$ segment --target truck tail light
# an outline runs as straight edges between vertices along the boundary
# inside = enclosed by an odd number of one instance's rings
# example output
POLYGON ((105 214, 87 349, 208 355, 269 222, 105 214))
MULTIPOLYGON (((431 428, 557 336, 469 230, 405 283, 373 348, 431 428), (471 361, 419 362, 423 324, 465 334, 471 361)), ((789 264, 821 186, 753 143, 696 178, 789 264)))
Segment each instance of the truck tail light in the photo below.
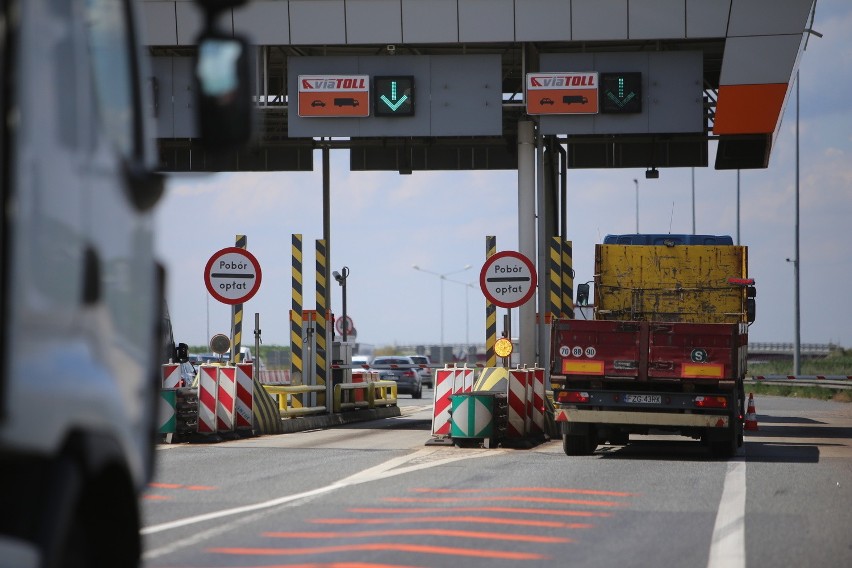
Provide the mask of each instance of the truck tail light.
POLYGON ((696 396, 694 399, 694 405, 699 408, 727 408, 727 398, 720 396, 696 396))
POLYGON ((563 391, 558 394, 557 398, 557 402, 564 403, 586 403, 590 401, 590 396, 588 392, 572 391, 563 391))

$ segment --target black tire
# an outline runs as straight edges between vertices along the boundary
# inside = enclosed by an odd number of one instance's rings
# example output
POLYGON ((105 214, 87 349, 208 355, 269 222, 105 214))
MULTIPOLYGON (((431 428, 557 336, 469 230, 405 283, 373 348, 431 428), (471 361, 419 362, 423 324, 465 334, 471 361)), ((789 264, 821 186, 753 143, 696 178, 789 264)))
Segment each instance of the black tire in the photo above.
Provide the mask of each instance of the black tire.
POLYGON ((571 435, 563 434, 563 449, 566 455, 571 456, 580 456, 593 454, 596 448, 596 444, 593 443, 590 435, 571 435))
POLYGON ((415 399, 421 399, 422 397, 422 383, 417 386, 417 390, 412 393, 412 397, 415 399))
POLYGON ((726 432, 724 439, 712 440, 709 443, 710 450, 713 455, 717 457, 729 458, 735 456, 742 443, 742 428, 737 426, 739 421, 735 420, 733 427, 726 432))
POLYGON ((129 481, 123 475, 110 473, 87 479, 78 465, 68 458, 62 458, 57 467, 62 482, 49 488, 51 496, 58 499, 50 501, 50 514, 42 526, 38 537, 43 556, 43 566, 61 566, 65 568, 109 568, 113 566, 138 567, 140 562, 142 548, 137 497, 129 481))
POLYGON ((609 436, 608 442, 612 445, 619 445, 623 446, 629 444, 629 434, 627 433, 620 432, 609 436))

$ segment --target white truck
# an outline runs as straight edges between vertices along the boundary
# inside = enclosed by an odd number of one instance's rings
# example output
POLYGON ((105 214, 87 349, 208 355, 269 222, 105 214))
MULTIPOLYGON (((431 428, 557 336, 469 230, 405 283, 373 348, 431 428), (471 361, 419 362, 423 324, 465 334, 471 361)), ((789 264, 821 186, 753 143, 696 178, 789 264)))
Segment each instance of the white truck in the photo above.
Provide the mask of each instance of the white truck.
MULTIPOLYGON (((163 191, 163 176, 156 172, 154 134, 146 100, 146 60, 141 50, 138 7, 130 0, 0 0, 0 267, 0 459, 0 566, 86 567, 139 565, 141 550, 138 496, 151 478, 156 433, 163 337, 164 275, 154 256, 152 210, 163 191)), ((199 68, 214 82, 199 78, 201 125, 211 139, 216 149, 244 140, 245 130, 226 119, 246 107, 245 87, 233 85, 245 76, 233 54, 247 44, 213 29, 216 13, 240 2, 215 0, 199 42, 199 68), (218 68, 224 46, 231 69, 218 68), (225 132, 215 132, 216 124, 225 124, 225 132), (240 91, 237 97, 227 96, 228 89, 240 91), (206 53, 214 62, 201 65, 206 53)))

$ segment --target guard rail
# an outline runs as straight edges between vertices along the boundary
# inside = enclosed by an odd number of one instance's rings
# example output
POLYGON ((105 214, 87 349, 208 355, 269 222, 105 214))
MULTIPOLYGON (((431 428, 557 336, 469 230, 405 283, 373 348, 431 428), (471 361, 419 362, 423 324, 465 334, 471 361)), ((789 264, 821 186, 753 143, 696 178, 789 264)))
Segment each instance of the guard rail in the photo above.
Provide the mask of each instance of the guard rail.
MULTIPOLYGON (((346 410, 351 410, 359 408, 374 408, 378 406, 392 406, 397 404, 397 384, 393 381, 375 381, 362 383, 343 383, 335 385, 333 392, 332 410, 336 413, 346 410)), ((292 386, 263 384, 264 391, 278 398, 279 413, 282 418, 289 418, 328 413, 327 405, 305 406, 303 400, 308 397, 297 398, 293 395, 303 395, 311 393, 326 393, 326 387, 322 385, 302 385, 292 386)))
POLYGON ((787 385, 794 384, 797 386, 816 386, 825 388, 842 389, 852 389, 852 375, 754 375, 756 376, 746 378, 746 384, 760 384, 787 385))

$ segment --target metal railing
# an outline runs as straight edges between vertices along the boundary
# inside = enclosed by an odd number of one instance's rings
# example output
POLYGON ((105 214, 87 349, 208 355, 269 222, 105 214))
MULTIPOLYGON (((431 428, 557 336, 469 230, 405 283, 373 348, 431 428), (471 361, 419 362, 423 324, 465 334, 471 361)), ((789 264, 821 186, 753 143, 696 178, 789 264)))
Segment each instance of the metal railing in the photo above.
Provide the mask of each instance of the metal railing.
POLYGON ((746 385, 753 384, 764 384, 792 386, 816 386, 825 388, 842 389, 852 389, 852 375, 756 375, 751 377, 746 377, 746 385))
MULTIPOLYGON (((375 381, 360 383, 343 383, 334 385, 332 405, 332 411, 336 413, 359 408, 374 408, 378 406, 393 406, 397 404, 397 383, 393 381, 375 381)), ((292 395, 306 395, 310 393, 326 393, 326 385, 304 385, 292 386, 263 384, 264 391, 277 398, 281 418, 291 418, 328 413, 328 405, 305 406, 302 400, 307 400, 307 396, 297 399, 292 395)))
MULTIPOLYGON (((748 345, 748 350, 750 354, 767 353, 783 353, 792 354, 795 348, 794 343, 778 342, 750 342, 748 345)), ((830 343, 826 344, 818 343, 802 343, 800 346, 801 353, 807 355, 828 355, 839 346, 830 343)))

